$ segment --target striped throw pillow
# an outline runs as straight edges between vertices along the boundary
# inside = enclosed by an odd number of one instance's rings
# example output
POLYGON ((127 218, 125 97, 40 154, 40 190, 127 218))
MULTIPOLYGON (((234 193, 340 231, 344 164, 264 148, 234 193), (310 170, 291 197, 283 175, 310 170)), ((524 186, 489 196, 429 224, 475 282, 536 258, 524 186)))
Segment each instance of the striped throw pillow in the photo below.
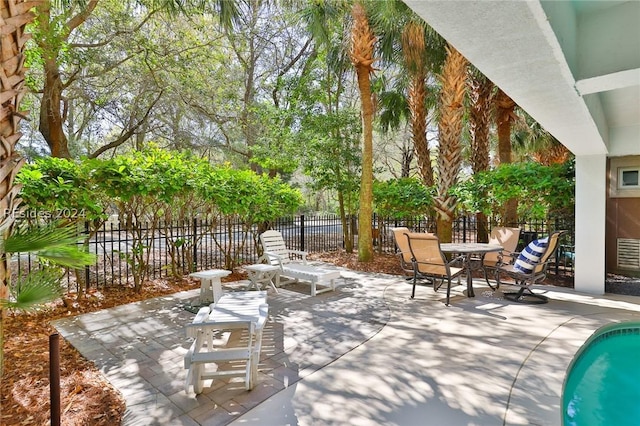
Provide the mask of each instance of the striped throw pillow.
POLYGON ((514 269, 524 273, 528 273, 532 272, 548 245, 548 236, 546 238, 535 240, 528 244, 528 245, 521 253, 516 260, 514 265, 514 269))

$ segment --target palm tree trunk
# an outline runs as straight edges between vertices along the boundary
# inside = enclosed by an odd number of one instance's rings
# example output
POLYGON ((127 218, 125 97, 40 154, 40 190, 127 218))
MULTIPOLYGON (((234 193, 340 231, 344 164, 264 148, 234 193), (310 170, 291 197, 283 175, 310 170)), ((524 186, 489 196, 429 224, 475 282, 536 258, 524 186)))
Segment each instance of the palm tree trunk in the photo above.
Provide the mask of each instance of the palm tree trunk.
MULTIPOLYGON (((27 113, 20 111, 20 105, 24 92, 24 57, 25 44, 28 39, 25 35, 25 26, 33 20, 34 16, 29 10, 33 7, 33 3, 20 0, 1 0, 0 5, 0 16, 3 20, 1 36, 0 62, 2 66, 0 90, 0 98, 2 102, 0 114, 0 211, 2 215, 0 219, 0 239, 4 240, 9 234, 15 217, 11 214, 17 209, 21 201, 18 195, 19 187, 14 185, 14 179, 24 161, 14 150, 15 146, 21 135, 19 131, 19 123, 27 113)), ((6 253, 0 250, 0 300, 7 299, 11 275, 10 258, 6 253)), ((3 322, 4 312, 0 306, 0 379, 3 372, 3 322)))
POLYGON ((404 56, 405 67, 410 76, 410 83, 408 95, 408 104, 411 114, 410 122, 412 139, 417 158, 419 172, 425 186, 430 187, 434 184, 433 170, 426 132, 427 122, 427 110, 425 106, 425 101, 427 93, 427 87, 426 83, 427 73, 425 62, 426 49, 425 42, 425 30, 423 24, 411 21, 405 26, 402 36, 402 52, 404 56))
MULTIPOLYGON (((469 114, 469 126, 471 137, 471 143, 472 153, 471 157, 472 169, 474 174, 489 169, 489 129, 491 113, 491 94, 494 86, 492 82, 474 68, 469 66, 468 81, 470 103, 469 114)), ((489 232, 486 214, 482 212, 476 212, 476 237, 478 242, 487 242, 489 237, 489 232)), ((482 197, 486 194, 479 194, 482 197)))
MULTIPOLYGON (((511 128, 511 124, 514 118, 514 111, 516 104, 506 93, 499 89, 496 95, 497 121, 498 139, 498 151, 500 163, 512 163, 511 128)), ((517 208, 518 204, 517 199, 511 199, 506 202, 503 218, 503 225, 508 226, 515 226, 517 223, 517 208)))
POLYGON ((356 2, 352 8, 353 24, 351 36, 351 45, 350 58, 356 70, 357 78, 361 99, 361 106, 363 129, 362 172, 360 195, 358 233, 358 257, 360 261, 369 261, 373 259, 372 223, 373 177, 373 117, 374 111, 371 93, 370 75, 373 71, 372 65, 374 61, 373 57, 375 37, 369 25, 364 7, 360 2, 356 2))
POLYGON ((437 194, 435 200, 435 207, 438 213, 437 224, 437 232, 441 242, 451 242, 453 218, 456 202, 455 197, 449 194, 449 190, 456 184, 462 161, 462 150, 461 139, 464 110, 463 102, 465 93, 465 85, 467 61, 453 46, 447 46, 447 56, 440 79, 442 88, 440 97, 441 111, 439 123, 439 145, 437 194))

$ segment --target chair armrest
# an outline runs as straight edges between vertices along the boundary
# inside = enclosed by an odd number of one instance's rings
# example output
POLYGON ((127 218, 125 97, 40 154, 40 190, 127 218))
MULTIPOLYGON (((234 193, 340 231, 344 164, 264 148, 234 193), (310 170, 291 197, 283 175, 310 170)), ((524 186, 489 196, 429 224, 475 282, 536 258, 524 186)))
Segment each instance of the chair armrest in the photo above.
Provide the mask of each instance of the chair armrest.
POLYGON ((284 257, 278 254, 271 252, 264 251, 262 257, 260 258, 267 261, 264 263, 271 264, 275 259, 276 264, 282 268, 283 263, 285 263, 284 261, 284 257))
POLYGON ((256 330, 262 330, 264 327, 268 317, 268 304, 261 304, 259 308, 260 317, 255 327, 256 330))
POLYGON ((446 265, 447 266, 451 266, 457 262, 464 263, 465 257, 465 255, 459 255, 449 261, 446 265))
POLYGON ((504 265, 513 264, 520 254, 522 252, 513 252, 505 250, 501 250, 503 251, 498 252, 498 260, 496 264, 496 266, 504 265), (504 257, 508 257, 510 260, 507 262, 503 262, 504 257))

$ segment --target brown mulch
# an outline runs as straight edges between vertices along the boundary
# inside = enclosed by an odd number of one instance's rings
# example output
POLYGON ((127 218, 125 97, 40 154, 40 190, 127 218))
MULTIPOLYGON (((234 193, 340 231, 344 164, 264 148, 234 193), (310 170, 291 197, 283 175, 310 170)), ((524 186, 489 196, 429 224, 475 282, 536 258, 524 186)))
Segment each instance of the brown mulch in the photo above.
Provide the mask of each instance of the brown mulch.
MULTIPOLYGON (((74 298, 60 301, 37 312, 8 312, 4 320, 4 372, 0 386, 0 425, 50 425, 49 336, 57 331, 49 324, 52 320, 95 311, 199 287, 199 282, 189 278, 171 280, 164 279, 146 283, 140 293, 126 287, 114 287, 93 291, 78 301, 74 298)), ((77 350, 61 337, 60 342, 61 412, 61 424, 67 426, 120 425, 125 408, 125 403, 121 395, 106 379, 92 363, 83 358, 77 350)), ((235 272, 222 281, 235 281, 246 278, 246 275, 235 272)))
MULTIPOLYGON (((188 278, 174 280, 164 279, 146 283, 140 293, 135 293, 132 288, 114 287, 91 292, 80 300, 70 299, 59 302, 35 313, 9 312, 4 321, 4 373, 0 387, 0 425, 49 425, 50 408, 49 393, 49 337, 56 330, 50 325, 50 321, 185 290, 199 288, 199 281, 188 278)), ((121 395, 90 362, 86 360, 64 338, 60 338, 61 392, 61 424, 66 426, 105 425, 120 425, 125 408, 125 403, 121 395)), ((373 262, 359 262, 356 254, 349 254, 340 251, 310 255, 310 258, 335 264, 355 271, 378 272, 399 275, 403 273, 396 256, 388 254, 375 254, 373 262)), ((245 279, 246 275, 240 271, 222 279, 227 282, 245 279)), ((556 281, 549 284, 572 286, 569 282, 556 281)))

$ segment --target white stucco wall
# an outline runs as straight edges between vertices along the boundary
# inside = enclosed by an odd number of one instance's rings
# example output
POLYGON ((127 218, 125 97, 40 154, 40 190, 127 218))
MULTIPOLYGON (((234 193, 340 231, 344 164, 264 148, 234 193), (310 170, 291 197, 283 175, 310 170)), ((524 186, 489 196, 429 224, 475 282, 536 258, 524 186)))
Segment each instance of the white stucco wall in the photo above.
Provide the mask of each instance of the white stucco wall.
POLYGON ((575 274, 574 287, 576 291, 595 294, 604 294, 606 273, 605 264, 606 195, 606 155, 576 156, 575 221, 575 274))

